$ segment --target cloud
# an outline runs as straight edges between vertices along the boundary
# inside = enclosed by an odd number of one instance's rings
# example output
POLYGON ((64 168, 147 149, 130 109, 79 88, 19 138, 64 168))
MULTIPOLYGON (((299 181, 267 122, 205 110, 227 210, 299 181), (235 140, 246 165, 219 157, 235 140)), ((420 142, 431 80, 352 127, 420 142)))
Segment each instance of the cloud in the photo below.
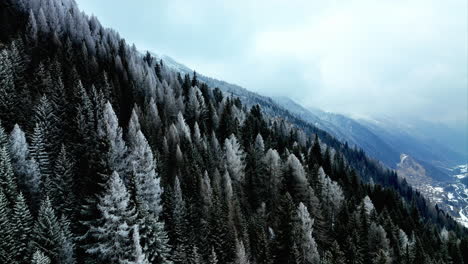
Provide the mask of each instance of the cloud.
POLYGON ((159 1, 141 0, 138 7, 134 2, 103 0, 76 0, 87 12, 96 13, 106 26, 114 27, 131 42, 135 42, 137 46, 166 54, 204 74, 235 83, 264 94, 290 96, 305 105, 317 107, 331 111, 371 116, 384 114, 388 116, 412 116, 416 118, 452 123, 461 121, 466 125, 468 104, 467 4, 466 0, 389 0, 377 1, 365 0, 295 1, 273 0, 203 1, 163 0, 159 1), (112 5, 112 12, 105 8, 112 5))

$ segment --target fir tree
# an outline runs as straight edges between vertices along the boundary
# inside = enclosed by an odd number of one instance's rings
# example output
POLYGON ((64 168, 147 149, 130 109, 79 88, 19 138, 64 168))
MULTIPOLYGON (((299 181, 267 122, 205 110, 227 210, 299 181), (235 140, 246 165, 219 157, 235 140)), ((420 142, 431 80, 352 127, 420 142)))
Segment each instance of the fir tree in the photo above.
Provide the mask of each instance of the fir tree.
POLYGON ((51 179, 48 185, 49 190, 46 190, 51 200, 58 212, 63 213, 70 217, 72 215, 76 202, 73 187, 74 182, 73 179, 73 164, 68 155, 64 145, 62 145, 60 152, 57 157, 51 179))
POLYGON ((0 259, 2 263, 10 263, 14 261, 15 255, 14 249, 16 242, 13 237, 11 233, 11 229, 14 223, 10 222, 11 217, 11 213, 9 207, 9 203, 1 188, 0 189, 0 248, 0 259))
POLYGON ((48 257, 43 253, 39 250, 36 250, 34 254, 33 255, 31 263, 34 264, 50 264, 51 262, 50 258, 48 257))
POLYGON ((97 241, 93 244, 89 245, 86 252, 93 255, 105 262, 117 263, 119 261, 126 260, 130 261, 129 251, 131 253, 131 237, 130 235, 133 223, 135 220, 135 211, 132 206, 129 195, 126 188, 117 172, 114 172, 108 180, 104 194, 99 197, 99 201, 98 208, 101 214, 100 218, 95 226, 91 226, 88 234, 97 241))
POLYGON ((11 218, 11 222, 14 223, 13 228, 13 234, 15 242, 14 244, 15 248, 13 250, 16 260, 20 260, 21 263, 26 263, 30 255, 28 251, 28 246, 32 232, 33 228, 33 219, 25 199, 21 192, 17 197, 13 210, 11 218))
POLYGON ((7 150, 7 146, 3 146, 5 147, 0 147, 0 185, 9 203, 13 204, 16 198, 18 191, 18 189, 15 175, 14 175, 9 154, 7 150))
POLYGON ((43 202, 42 202, 35 225, 34 226, 32 236, 32 247, 42 252, 52 260, 58 260, 60 255, 61 245, 62 247, 61 232, 62 232, 60 223, 56 215, 50 200, 47 196, 43 202))
POLYGON ((34 159, 30 155, 29 150, 29 146, 26 140, 25 134, 17 124, 16 124, 10 135, 9 146, 10 151, 12 160, 12 164, 15 172, 18 178, 18 183, 21 189, 25 190, 33 197, 38 197, 39 190, 41 183, 41 177, 38 165, 34 159))
POLYGON ((298 247, 301 258, 301 263, 320 264, 320 257, 315 240, 312 235, 313 227, 313 219, 311 219, 308 211, 304 204, 300 202, 297 212, 297 217, 298 221, 296 233, 297 240, 296 243, 298 247))

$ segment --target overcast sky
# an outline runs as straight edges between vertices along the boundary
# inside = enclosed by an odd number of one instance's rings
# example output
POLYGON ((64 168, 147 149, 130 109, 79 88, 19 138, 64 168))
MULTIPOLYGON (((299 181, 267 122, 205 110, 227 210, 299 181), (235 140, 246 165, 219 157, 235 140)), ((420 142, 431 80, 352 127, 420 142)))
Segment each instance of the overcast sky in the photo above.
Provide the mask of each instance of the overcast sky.
POLYGON ((316 107, 329 111, 364 116, 407 116, 448 123, 467 124, 468 113, 468 8, 466 0, 331 0, 324 1, 262 0, 209 1, 205 0, 190 1, 176 0, 76 0, 82 10, 90 14, 95 14, 104 26, 115 28, 130 43, 135 43, 137 48, 167 55, 203 74, 237 84, 254 91, 268 95, 286 95, 306 106, 316 107))

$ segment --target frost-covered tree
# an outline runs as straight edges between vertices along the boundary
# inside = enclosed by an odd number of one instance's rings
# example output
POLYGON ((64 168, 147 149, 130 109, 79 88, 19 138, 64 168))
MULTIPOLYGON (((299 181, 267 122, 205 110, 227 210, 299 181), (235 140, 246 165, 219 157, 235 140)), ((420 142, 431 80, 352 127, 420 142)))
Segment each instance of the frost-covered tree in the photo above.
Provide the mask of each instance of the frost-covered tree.
POLYGON ((131 231, 133 223, 135 220, 135 211, 131 204, 130 197, 124 184, 117 172, 114 172, 106 184, 105 192, 99 198, 98 209, 101 215, 95 226, 90 226, 89 234, 96 242, 92 244, 87 248, 86 252, 95 256, 105 262, 115 263, 126 260, 130 261, 129 251, 131 253, 131 231))
POLYGON ((5 195, 10 203, 14 203, 18 192, 18 188, 15 175, 14 175, 9 154, 7 150, 7 146, 3 146, 5 147, 0 147, 0 185, 5 195))
POLYGON ((132 180, 133 184, 135 198, 137 205, 137 209, 139 216, 139 222, 141 227, 142 241, 142 245, 145 250, 147 257, 149 261, 167 262, 170 249, 168 245, 168 240, 167 235, 164 229, 164 224, 160 219, 160 215, 162 211, 161 199, 162 191, 160 184, 160 179, 156 171, 156 166, 152 151, 145 137, 139 128, 135 110, 129 125, 129 133, 130 148, 129 163, 133 168, 132 180))
POLYGON ((14 106, 17 101, 16 98, 17 94, 15 91, 15 87, 13 69, 9 54, 6 48, 0 51, 0 119, 5 120, 12 120, 13 118, 12 113, 13 115, 14 106))
POLYGON ((133 245, 130 257, 131 260, 126 263, 130 264, 148 264, 150 263, 147 258, 140 244, 140 237, 139 232, 138 225, 134 225, 133 227, 132 238, 133 245))
POLYGON ((9 147, 11 155, 12 164, 15 172, 18 178, 18 183, 22 188, 27 190, 32 196, 37 197, 37 193, 39 192, 39 188, 41 184, 41 177, 38 165, 34 159, 30 156, 29 149, 29 145, 26 140, 25 134, 16 123, 10 135, 9 142, 9 147))
POLYGON ((39 249, 35 251, 32 257, 31 264, 50 264, 51 262, 50 258, 43 253, 39 250, 39 249))
POLYGON ((233 133, 230 137, 225 140, 224 148, 225 150, 225 159, 228 171, 233 180, 237 182, 243 182, 245 174, 244 169, 245 169, 244 158, 245 155, 243 151, 234 134, 233 133))
POLYGON ((1 120, 0 121, 0 148, 7 147, 8 139, 7 135, 5 131, 5 130, 2 125, 1 120))
POLYGON ((34 14, 32 10, 29 10, 29 17, 28 22, 26 28, 26 33, 27 41, 34 46, 36 44, 38 37, 38 31, 36 19, 34 14))
POLYGON ((32 244, 33 248, 41 251, 52 260, 57 260, 59 259, 62 242, 61 232, 62 232, 60 223, 56 215, 50 200, 47 196, 42 203, 40 208, 36 222, 33 229, 32 238, 32 244))
POLYGON ((277 151, 273 149, 269 149, 265 155, 262 160, 264 164, 266 172, 268 176, 268 182, 264 184, 266 184, 267 193, 272 196, 274 200, 278 200, 279 188, 282 178, 282 172, 281 167, 282 169, 281 159, 277 151))
POLYGON ((178 131, 186 140, 191 141, 191 132, 189 127, 186 123, 182 113, 180 111, 177 116, 177 121, 176 126, 178 131))
POLYGON ((22 193, 18 194, 12 213, 11 218, 11 222, 15 224, 12 227, 13 235, 15 242, 13 251, 16 259, 25 262, 29 257, 28 246, 32 232, 33 224, 33 219, 25 199, 22 193))
POLYGON ((71 216, 73 209, 75 206, 76 200, 73 189, 73 163, 69 157, 69 156, 64 145, 62 145, 60 152, 57 157, 54 168, 53 173, 49 180, 50 182, 46 185, 48 188, 47 193, 55 207, 58 212, 71 216))
POLYGON ((162 209, 161 200, 162 189, 160 185, 160 179, 156 172, 155 158, 154 157, 151 149, 145 137, 139 129, 135 135, 129 134, 130 141, 132 141, 128 163, 132 166, 133 172, 133 179, 135 187, 135 193, 138 210, 146 210, 158 217, 162 209))
POLYGON ((373 222, 372 222, 369 229, 368 241, 371 258, 376 261, 374 263, 380 263, 384 264, 391 263, 389 248, 389 241, 387 238, 387 234, 383 227, 373 222))
POLYGON ((140 111, 137 105, 135 105, 132 111, 130 119, 128 125, 128 146, 130 149, 134 149, 138 146, 136 141, 137 137, 137 133, 141 130, 141 126, 139 120, 138 113, 136 112, 140 112, 140 111))
MULTIPOLYGON (((57 145, 61 140, 59 136, 58 127, 58 120, 54 109, 53 104, 47 96, 43 95, 34 109, 35 117, 36 124, 40 127, 43 134, 43 141, 46 152, 47 150, 50 157, 56 149, 57 145)), ((52 81, 48 81, 43 85, 52 85, 48 83, 52 81)), ((43 80, 43 77, 38 77, 42 80, 43 80)))
POLYGON ((208 264, 218 264, 218 260, 216 252, 215 251, 213 247, 211 250, 211 252, 208 259, 208 264))
POLYGON ((174 207, 172 216, 174 232, 173 235, 173 244, 174 246, 173 259, 175 263, 185 263, 187 260, 189 252, 188 244, 187 223, 187 210, 185 201, 182 192, 180 184, 179 177, 176 176, 174 186, 174 207))
POLYGON ((325 174, 324 170, 320 167, 318 171, 318 184, 320 189, 316 191, 318 191, 327 211, 327 213, 331 220, 331 224, 333 225, 335 217, 344 200, 344 195, 342 190, 338 183, 332 180, 325 174))
POLYGON ((245 250, 245 249, 244 245, 242 241, 237 241, 236 246, 236 257, 234 263, 237 264, 250 264, 249 258, 245 250))
POLYGON ((315 222, 311 218, 307 209, 303 203, 300 203, 297 210, 297 217, 298 221, 296 233, 297 240, 296 241, 300 255, 301 263, 314 264, 320 264, 320 257, 315 240, 312 235, 313 229, 313 222, 315 222))
POLYGON ((159 218, 147 212, 143 212, 143 214, 138 216, 139 217, 138 222, 140 227, 141 241, 141 245, 145 253, 147 258, 150 263, 157 263, 168 264, 173 263, 170 261, 171 257, 171 249, 169 245, 169 239, 165 227, 164 222, 159 218))
POLYGON ((110 103, 111 102, 107 102, 104 108, 102 118, 99 122, 99 134, 107 143, 109 149, 107 155, 107 161, 109 166, 111 170, 116 171, 127 183, 127 173, 128 169, 126 155, 127 157, 127 147, 123 139, 122 129, 119 125, 118 119, 110 103))
POLYGON ((10 222, 11 213, 9 207, 9 203, 1 188, 0 189, 0 261, 3 263, 11 263, 15 256, 13 249, 14 249, 14 237, 12 236, 11 229, 14 223, 10 222))
POLYGON ((42 127, 41 127, 37 121, 32 137, 30 147, 30 152, 31 156, 37 163, 41 177, 41 181, 44 182, 49 178, 50 178, 52 174, 51 167, 50 153, 46 148, 46 135, 42 127))
POLYGON ((299 160, 294 154, 290 154, 286 162, 285 184, 288 189, 291 193, 296 202, 300 202, 306 200, 308 196, 308 183, 305 172, 304 168, 299 160))
POLYGON ((58 263, 61 264, 74 264, 76 263, 75 254, 75 248, 74 237, 71 231, 70 225, 70 221, 68 220, 66 216, 62 215, 60 219, 61 230, 60 235, 60 248, 58 254, 58 263))

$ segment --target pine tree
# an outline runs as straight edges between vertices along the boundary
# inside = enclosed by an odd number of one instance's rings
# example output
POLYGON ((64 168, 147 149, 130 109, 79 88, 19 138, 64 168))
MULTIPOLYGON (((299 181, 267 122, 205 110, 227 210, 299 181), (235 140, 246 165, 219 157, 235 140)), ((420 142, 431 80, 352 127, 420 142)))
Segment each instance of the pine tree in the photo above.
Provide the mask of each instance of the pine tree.
POLYGON ((25 199, 21 192, 17 197, 13 210, 11 218, 11 222, 14 223, 13 228, 13 235, 15 242, 13 251, 16 259, 24 263, 28 260, 30 255, 28 251, 28 246, 32 232, 33 226, 33 219, 25 199))
POLYGON ((10 223, 11 213, 8 205, 9 203, 1 188, 0 189, 0 261, 3 263, 11 263, 15 257, 14 250, 15 243, 14 238, 11 233, 11 228, 13 227, 13 223, 11 221, 10 223))
POLYGON ((99 198, 98 208, 101 214, 100 218, 97 222, 95 226, 90 226, 89 235, 97 241, 87 248, 86 252, 93 255, 105 262, 115 263, 124 260, 129 260, 128 254, 131 250, 131 239, 130 235, 132 226, 135 219, 135 211, 132 207, 129 195, 126 188, 117 172, 114 172, 107 182, 105 192, 99 198))

